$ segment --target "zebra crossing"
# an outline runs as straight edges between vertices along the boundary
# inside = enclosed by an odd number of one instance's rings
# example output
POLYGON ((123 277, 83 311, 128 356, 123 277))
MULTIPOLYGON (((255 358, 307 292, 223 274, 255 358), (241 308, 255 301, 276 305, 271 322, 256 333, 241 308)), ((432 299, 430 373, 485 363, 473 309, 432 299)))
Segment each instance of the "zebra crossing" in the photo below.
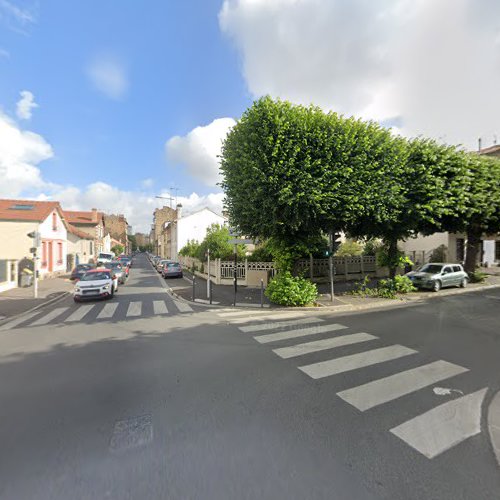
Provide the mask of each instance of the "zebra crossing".
MULTIPOLYGON (((300 311, 251 311, 228 309, 211 310, 220 319, 234 324, 242 334, 249 334, 260 344, 271 344, 272 352, 282 359, 298 360, 297 369, 313 380, 326 380, 342 374, 350 374, 362 369, 365 374, 378 365, 396 360, 410 360, 420 366, 401 370, 381 378, 372 375, 368 382, 339 390, 336 396, 362 413, 393 403, 392 411, 397 411, 397 401, 401 398, 415 397, 416 393, 435 384, 469 372, 468 368, 441 359, 419 363, 419 351, 400 344, 379 346, 381 338, 366 332, 353 331, 348 326, 337 323, 327 324, 322 317, 308 316, 300 311), (324 355, 327 359, 307 364, 299 361, 314 353, 324 355), (363 349, 356 353, 335 355, 341 349, 349 346, 363 349)), ((484 387, 467 394, 463 394, 417 415, 386 430, 428 459, 432 459, 481 432, 481 408, 488 389, 484 387)))
POLYGON ((81 304, 72 306, 58 307, 47 312, 34 312, 14 319, 4 324, 0 325, 0 331, 7 331, 19 327, 23 327, 27 326, 32 327, 48 325, 53 323, 62 324, 75 324, 79 322, 106 320, 119 320, 136 319, 142 317, 169 315, 175 313, 189 313, 194 311, 189 304, 176 300, 170 301, 174 306, 170 311, 165 300, 155 300, 151 302, 145 301, 116 302, 81 304))

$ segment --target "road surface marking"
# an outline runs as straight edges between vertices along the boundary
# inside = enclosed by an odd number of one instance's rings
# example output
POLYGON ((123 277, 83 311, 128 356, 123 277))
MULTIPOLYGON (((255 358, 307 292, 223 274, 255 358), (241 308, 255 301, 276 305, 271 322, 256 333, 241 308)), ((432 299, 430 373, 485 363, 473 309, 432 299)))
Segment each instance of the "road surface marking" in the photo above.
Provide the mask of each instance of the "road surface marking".
POLYGON ((347 335, 298 344, 293 346, 275 349, 272 352, 285 359, 334 348, 377 339, 378 337, 365 333, 357 333, 355 334, 347 335))
POLYGON ((61 308, 57 308, 53 310, 47 314, 31 324, 30 326, 37 326, 44 325, 48 323, 68 310, 68 307, 63 307, 61 308))
POLYGON ((155 315, 168 314, 168 310, 165 301, 154 301, 153 303, 154 313, 155 315))
POLYGON ((190 305, 187 304, 183 302, 178 301, 174 301, 174 303, 177 308, 181 313, 188 312, 193 312, 193 310, 190 305))
POLYGON ((305 313, 297 312, 284 312, 278 313, 263 315, 258 317, 253 316, 242 318, 237 318, 233 319, 228 317, 228 320, 235 324, 247 323, 252 321, 265 320, 283 319, 292 318, 296 318, 303 317, 305 313))
POLYGON ((142 302, 136 301, 138 302, 130 302, 128 308, 126 315, 126 317, 136 317, 141 315, 142 307, 142 302))
POLYGON ((97 317, 97 319, 103 319, 112 318, 119 304, 116 302, 112 303, 110 303, 106 304, 100 312, 97 317))
POLYGON ((400 358, 409 355, 417 353, 415 350, 399 345, 392 345, 392 346, 380 348, 355 354, 300 367, 299 369, 314 379, 317 379, 365 367, 400 358))
POLYGON ((153 432, 152 419, 150 414, 140 416, 118 421, 115 424, 109 447, 110 451, 114 453, 120 452, 139 447, 147 444, 151 442, 153 437, 153 432))
POLYGON ((70 316, 66 318, 65 322, 67 322, 80 321, 86 314, 90 312, 91 309, 95 307, 94 303, 89 305, 80 305, 70 316))
POLYGON ((287 321, 265 323, 253 325, 238 327, 239 330, 245 333, 256 332, 270 330, 277 328, 287 327, 296 325, 305 324, 311 324, 320 322, 324 322, 324 320, 320 318, 305 318, 287 321))
POLYGON ((392 429, 391 432, 428 458, 431 459, 468 438, 480 433, 481 429, 481 406, 487 391, 487 387, 476 392, 458 398, 440 405, 392 429))
POLYGON ((260 343, 266 343, 306 336, 336 331, 348 328, 348 327, 338 324, 328 324, 330 325, 314 326, 300 329, 283 331, 271 334, 262 335, 258 336, 254 336, 254 339, 260 343))
POLYGON ((29 314, 24 315, 13 320, 1 326, 0 327, 0 331, 5 331, 11 329, 28 320, 38 315, 40 311, 36 311, 29 314))
POLYGON ((339 392, 337 395, 344 400, 358 409, 363 411, 393 400, 416 391, 440 381, 468 371, 469 369, 441 360, 408 370, 355 387, 339 392))

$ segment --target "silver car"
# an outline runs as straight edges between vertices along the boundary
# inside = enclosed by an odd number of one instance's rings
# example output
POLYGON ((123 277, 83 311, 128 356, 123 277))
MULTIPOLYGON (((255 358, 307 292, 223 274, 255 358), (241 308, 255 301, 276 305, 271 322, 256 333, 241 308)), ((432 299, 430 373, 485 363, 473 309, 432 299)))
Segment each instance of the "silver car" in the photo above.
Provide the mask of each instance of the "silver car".
POLYGON ((418 288, 423 288, 430 289, 436 292, 445 287, 459 286, 465 288, 469 281, 469 277, 460 264, 448 263, 429 263, 422 266, 419 270, 410 272, 406 274, 411 280, 414 286, 418 288))

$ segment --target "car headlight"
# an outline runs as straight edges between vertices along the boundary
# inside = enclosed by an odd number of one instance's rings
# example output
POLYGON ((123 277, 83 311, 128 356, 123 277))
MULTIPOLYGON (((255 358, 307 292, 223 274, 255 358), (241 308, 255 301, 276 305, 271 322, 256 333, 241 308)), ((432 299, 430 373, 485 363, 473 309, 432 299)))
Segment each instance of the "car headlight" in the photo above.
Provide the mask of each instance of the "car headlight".
POLYGON ((101 288, 103 288, 103 290, 105 290, 109 289, 109 285, 105 285, 101 288))
POLYGON ((81 289, 77 287, 77 288, 74 289, 75 293, 79 293, 81 290, 81 289))

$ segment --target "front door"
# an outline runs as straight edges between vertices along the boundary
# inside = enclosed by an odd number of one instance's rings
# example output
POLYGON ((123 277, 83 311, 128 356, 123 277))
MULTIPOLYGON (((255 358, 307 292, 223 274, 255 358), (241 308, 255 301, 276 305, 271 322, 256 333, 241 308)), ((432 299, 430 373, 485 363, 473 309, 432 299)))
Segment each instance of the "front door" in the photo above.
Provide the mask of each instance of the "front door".
POLYGON ((53 270, 53 244, 50 240, 48 243, 48 272, 52 272, 53 270))

